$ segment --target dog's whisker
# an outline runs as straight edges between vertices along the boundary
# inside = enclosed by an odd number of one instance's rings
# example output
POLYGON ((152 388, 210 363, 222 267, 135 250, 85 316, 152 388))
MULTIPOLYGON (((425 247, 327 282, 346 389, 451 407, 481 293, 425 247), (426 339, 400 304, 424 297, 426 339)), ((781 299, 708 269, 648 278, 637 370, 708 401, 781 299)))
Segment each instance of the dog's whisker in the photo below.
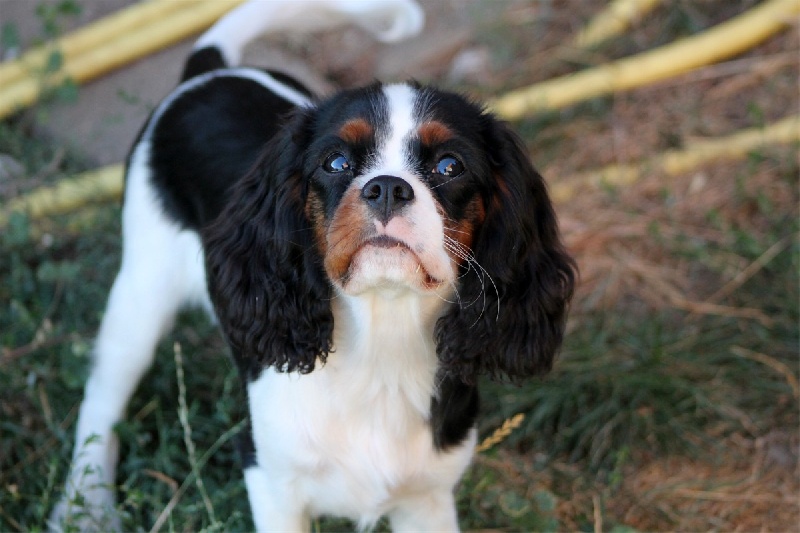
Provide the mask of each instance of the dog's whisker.
POLYGON ((432 189, 435 189, 445 185, 461 177, 461 175, 457 175, 459 176, 455 176, 444 182, 434 186, 429 187, 432 189))
POLYGON ((461 243, 449 237, 445 236, 444 241, 446 248, 459 257, 465 260, 470 268, 475 268, 476 273, 479 277, 481 288, 480 294, 476 299, 483 295, 483 308, 478 318, 483 315, 483 310, 486 306, 486 296, 485 291, 486 287, 483 281, 484 276, 489 280, 496 294, 497 308, 496 319, 499 320, 500 312, 500 297, 499 290, 493 278, 483 266, 476 259, 473 251, 461 243))
POLYGON ((460 233, 466 235, 472 235, 472 233, 468 231, 457 229, 454 227, 445 225, 444 228, 447 232, 456 233, 460 233))

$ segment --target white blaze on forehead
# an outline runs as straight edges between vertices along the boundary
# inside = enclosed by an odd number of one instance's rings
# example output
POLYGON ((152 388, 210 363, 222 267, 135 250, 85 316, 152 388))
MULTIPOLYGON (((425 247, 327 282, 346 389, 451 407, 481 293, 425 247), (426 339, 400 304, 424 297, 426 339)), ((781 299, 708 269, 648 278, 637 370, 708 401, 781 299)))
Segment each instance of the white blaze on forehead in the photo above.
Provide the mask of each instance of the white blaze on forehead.
POLYGON ((379 132, 375 151, 369 158, 361 174, 351 183, 352 197, 360 201, 362 188, 375 177, 385 175, 399 177, 412 187, 414 194, 412 202, 402 208, 398 214, 385 223, 375 219, 374 215, 365 210, 363 223, 366 232, 372 236, 385 235, 406 244, 408 252, 367 247, 352 258, 349 272, 350 276, 343 289, 347 294, 357 294, 377 287, 402 286, 431 291, 424 280, 426 276, 445 287, 452 283, 457 273, 457 266, 447 253, 444 243, 444 222, 436 199, 417 168, 411 142, 417 135, 420 120, 415 112, 420 95, 418 90, 404 84, 395 84, 382 87, 382 97, 373 104, 380 107, 375 110, 382 123, 376 128, 379 132))
POLYGON ((386 138, 378 149, 378 167, 388 172, 395 171, 398 175, 403 171, 411 171, 409 162, 408 141, 415 129, 416 125, 414 118, 414 105, 416 97, 416 91, 408 85, 402 84, 386 85, 383 89, 386 100, 388 120, 386 138))

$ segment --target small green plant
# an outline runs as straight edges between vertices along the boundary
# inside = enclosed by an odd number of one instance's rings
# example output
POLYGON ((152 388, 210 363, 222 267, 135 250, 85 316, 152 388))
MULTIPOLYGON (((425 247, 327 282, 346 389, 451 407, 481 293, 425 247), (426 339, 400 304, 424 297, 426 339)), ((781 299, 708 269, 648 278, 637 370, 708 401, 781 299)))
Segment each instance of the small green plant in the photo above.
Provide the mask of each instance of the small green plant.
POLYGON ((61 35, 63 29, 64 19, 73 18, 81 14, 82 8, 78 0, 60 0, 56 2, 41 2, 36 5, 35 12, 41 24, 42 33, 46 39, 53 39, 61 35))
POLYGON ((4 22, 0 28, 0 59, 12 59, 19 54, 21 42, 17 26, 12 22, 4 22))

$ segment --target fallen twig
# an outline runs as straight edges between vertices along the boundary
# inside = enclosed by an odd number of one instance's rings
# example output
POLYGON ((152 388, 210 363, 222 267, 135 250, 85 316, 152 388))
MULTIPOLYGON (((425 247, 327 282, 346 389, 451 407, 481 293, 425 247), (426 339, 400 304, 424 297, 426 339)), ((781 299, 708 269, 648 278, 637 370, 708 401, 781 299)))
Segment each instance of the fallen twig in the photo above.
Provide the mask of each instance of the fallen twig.
POLYGON ((778 497, 769 495, 741 494, 728 494, 720 492, 704 491, 685 488, 680 488, 671 493, 677 496, 696 499, 724 502, 762 502, 778 504, 788 504, 797 505, 797 499, 793 497, 778 497))
POLYGON ((782 374, 791 388, 795 399, 800 398, 800 383, 792 370, 787 365, 768 355, 738 346, 732 346, 730 349, 734 354, 763 364, 782 374))
POLYGON ((726 297, 735 291, 779 254, 791 243, 795 236, 790 235, 780 240, 771 246, 751 264, 740 272, 729 282, 705 300, 709 303, 714 303, 726 297))

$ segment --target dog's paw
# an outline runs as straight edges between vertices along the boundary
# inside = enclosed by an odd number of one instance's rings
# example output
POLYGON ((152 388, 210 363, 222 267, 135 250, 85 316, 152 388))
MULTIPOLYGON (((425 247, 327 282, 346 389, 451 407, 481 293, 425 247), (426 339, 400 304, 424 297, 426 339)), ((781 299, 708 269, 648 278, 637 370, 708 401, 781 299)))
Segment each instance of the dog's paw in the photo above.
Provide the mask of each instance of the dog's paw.
POLYGON ((351 14, 357 16, 353 22, 372 34, 375 38, 383 42, 392 43, 411 38, 419 34, 423 28, 425 20, 424 12, 416 0, 386 0, 382 2, 363 2, 359 0, 355 0, 348 3, 341 3, 344 9, 352 10, 351 14))
POLYGON ((78 532, 117 532, 122 531, 120 517, 117 511, 113 494, 109 491, 94 491, 90 498, 80 495, 64 496, 54 508, 49 518, 47 525, 49 531, 55 533, 78 532))

